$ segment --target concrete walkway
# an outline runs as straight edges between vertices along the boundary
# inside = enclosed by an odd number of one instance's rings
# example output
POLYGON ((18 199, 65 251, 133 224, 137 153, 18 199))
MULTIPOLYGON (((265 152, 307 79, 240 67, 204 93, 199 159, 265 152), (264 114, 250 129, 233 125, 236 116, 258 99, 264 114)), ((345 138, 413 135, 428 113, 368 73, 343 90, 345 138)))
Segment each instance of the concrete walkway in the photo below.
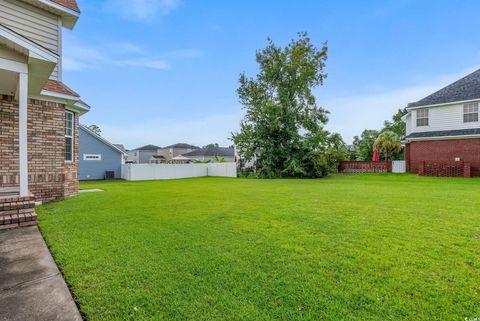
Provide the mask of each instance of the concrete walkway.
POLYGON ((76 320, 81 321, 82 319, 69 291, 37 227, 33 226, 0 231, 0 321, 34 320, 39 321, 76 320))

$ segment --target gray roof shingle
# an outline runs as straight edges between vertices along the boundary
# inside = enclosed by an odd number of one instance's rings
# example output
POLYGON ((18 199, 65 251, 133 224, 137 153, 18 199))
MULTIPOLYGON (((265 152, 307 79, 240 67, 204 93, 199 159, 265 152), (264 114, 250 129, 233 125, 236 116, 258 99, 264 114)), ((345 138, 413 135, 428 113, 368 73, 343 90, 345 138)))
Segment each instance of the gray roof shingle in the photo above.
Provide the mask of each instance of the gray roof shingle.
POLYGON ((454 136, 463 136, 476 135, 480 135, 480 128, 474 128, 472 129, 448 130, 442 131, 418 132, 412 133, 409 135, 404 137, 404 139, 427 138, 441 137, 454 136))
POLYGON ((416 107, 432 105, 438 104, 449 103, 457 101, 463 101, 467 100, 480 99, 480 69, 479 69, 457 81, 424 98, 416 102, 409 103, 407 107, 416 107))
POLYGON ((155 151, 159 149, 161 149, 161 147, 154 145, 144 145, 146 146, 139 147, 135 149, 131 150, 134 151, 138 150, 149 151, 155 151))
POLYGON ((185 143, 178 143, 164 147, 164 149, 173 148, 191 149, 199 149, 200 147, 193 145, 192 145, 185 143))
POLYGON ((190 152, 184 154, 182 155, 186 157, 199 156, 214 156, 229 157, 233 157, 234 155, 234 149, 232 148, 216 147, 211 147, 203 148, 194 150, 190 152))
POLYGON ((126 151, 126 149, 123 144, 113 144, 114 146, 121 150, 125 153, 126 151))

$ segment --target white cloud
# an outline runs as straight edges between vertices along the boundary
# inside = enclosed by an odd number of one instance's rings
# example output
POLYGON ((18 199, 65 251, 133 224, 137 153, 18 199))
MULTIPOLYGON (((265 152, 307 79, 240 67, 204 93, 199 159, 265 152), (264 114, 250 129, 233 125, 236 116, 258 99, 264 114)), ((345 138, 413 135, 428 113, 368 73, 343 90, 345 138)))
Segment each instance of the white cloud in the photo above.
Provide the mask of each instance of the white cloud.
POLYGON ((112 142, 124 144, 128 148, 135 148, 144 144, 167 145, 179 142, 184 142, 202 146, 211 143, 218 143, 223 146, 228 146, 233 143, 229 140, 230 133, 238 128, 241 115, 239 114, 212 115, 201 118, 191 119, 158 118, 141 121, 137 120, 129 124, 117 125, 99 122, 99 126, 102 130, 102 135, 112 142))
POLYGON ((398 109, 406 106, 409 102, 413 102, 421 99, 468 74, 479 67, 472 67, 455 74, 438 76, 423 81, 414 85, 403 88, 398 88, 393 90, 364 95, 344 96, 322 101, 321 105, 331 112, 329 122, 327 128, 332 131, 340 133, 347 143, 351 143, 354 135, 360 135, 364 129, 382 129, 384 120, 390 120, 393 115, 398 109))
POLYGON ((179 0, 108 0, 105 4, 105 9, 108 11, 119 15, 123 18, 131 20, 144 21, 149 21, 160 15, 165 15, 169 13, 177 7, 179 3, 179 0))
POLYGON ((80 42, 76 39, 69 36, 64 36, 64 48, 63 69, 67 71, 80 71, 86 69, 96 68, 104 65, 131 66, 162 70, 170 68, 169 64, 164 59, 149 56, 140 46, 130 43, 105 43, 94 45, 88 45, 80 42))

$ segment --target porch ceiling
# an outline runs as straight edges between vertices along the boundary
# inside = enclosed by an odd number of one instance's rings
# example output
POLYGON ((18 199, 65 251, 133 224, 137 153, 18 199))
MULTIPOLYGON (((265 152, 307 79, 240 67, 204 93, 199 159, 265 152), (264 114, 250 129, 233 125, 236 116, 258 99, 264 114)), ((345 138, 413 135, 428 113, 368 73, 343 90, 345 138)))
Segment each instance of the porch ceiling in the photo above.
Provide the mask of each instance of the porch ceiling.
MULTIPOLYGON (((16 63, 24 64, 28 64, 28 94, 40 94, 46 81, 47 81, 53 71, 59 60, 58 55, 30 40, 10 29, 0 24, 0 57, 16 63)), ((7 93, 10 93, 12 90, 10 82, 13 77, 5 78, 0 79, 7 79, 7 93)), ((16 88, 12 91, 16 92, 16 88)), ((12 79, 19 79, 17 77, 12 79)))

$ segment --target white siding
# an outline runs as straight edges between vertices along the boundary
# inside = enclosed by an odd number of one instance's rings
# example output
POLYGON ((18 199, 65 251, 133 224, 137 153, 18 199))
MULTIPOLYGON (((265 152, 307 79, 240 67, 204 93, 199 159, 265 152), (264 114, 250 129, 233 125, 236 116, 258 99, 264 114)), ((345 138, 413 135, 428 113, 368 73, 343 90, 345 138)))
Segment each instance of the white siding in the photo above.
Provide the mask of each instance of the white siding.
MULTIPOLYGON (((0 0, 0 23, 13 30, 23 36, 58 54, 61 54, 60 44, 61 28, 60 24, 58 22, 58 17, 50 13, 17 0, 0 0)), ((52 74, 52 78, 58 79, 57 67, 52 74)))
POLYGON ((412 116, 410 112, 409 115, 408 113, 405 120, 406 126, 406 135, 409 135, 412 131, 412 116))
MULTIPOLYGON (((436 107, 429 107, 429 125, 417 127, 416 124, 416 110, 411 110, 411 126, 412 132, 426 132, 433 131, 452 130, 476 128, 480 128, 480 122, 473 122, 463 123, 463 104, 455 104, 451 105, 448 105, 436 107)), ((408 127, 408 121, 407 123, 407 129, 408 127)), ((408 135, 408 129, 407 132, 408 135)))

